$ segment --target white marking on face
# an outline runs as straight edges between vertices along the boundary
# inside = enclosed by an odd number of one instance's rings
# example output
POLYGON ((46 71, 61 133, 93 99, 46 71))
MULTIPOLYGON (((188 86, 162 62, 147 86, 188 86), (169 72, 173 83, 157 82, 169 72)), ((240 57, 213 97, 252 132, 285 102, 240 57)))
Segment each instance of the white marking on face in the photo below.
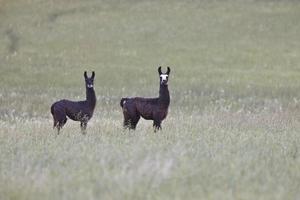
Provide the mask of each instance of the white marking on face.
POLYGON ((93 84, 87 84, 88 89, 89 88, 93 88, 93 84))
POLYGON ((166 81, 168 77, 168 75, 166 74, 161 74, 160 77, 161 77, 161 81, 166 81))
POLYGON ((161 74, 160 76, 162 81, 166 81, 169 75, 167 74, 161 74))

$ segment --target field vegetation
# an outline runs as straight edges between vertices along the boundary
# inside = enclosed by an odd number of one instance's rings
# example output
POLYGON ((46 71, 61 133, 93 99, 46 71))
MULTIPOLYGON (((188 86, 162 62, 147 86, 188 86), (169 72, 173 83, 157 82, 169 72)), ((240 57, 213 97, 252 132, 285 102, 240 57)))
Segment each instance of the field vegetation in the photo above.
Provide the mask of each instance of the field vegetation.
POLYGON ((271 199, 300 199, 300 71, 300 1, 284 0, 216 0, 188 1, 170 0, 162 1, 130 0, 126 1, 108 0, 0 0, 0 196, 0 200, 39 199, 129 199, 271 199), (119 103, 121 97, 132 96, 154 97, 158 95, 159 83, 157 69, 159 65, 171 67, 169 86, 171 101, 169 115, 162 125, 164 131, 153 133, 152 122, 141 120, 135 132, 124 131, 122 127, 122 113, 119 103), (63 98, 79 100, 86 98, 83 75, 84 70, 96 71, 95 88, 98 101, 94 116, 89 123, 86 135, 80 134, 80 124, 69 120, 59 136, 55 134, 50 108, 53 102, 63 98))

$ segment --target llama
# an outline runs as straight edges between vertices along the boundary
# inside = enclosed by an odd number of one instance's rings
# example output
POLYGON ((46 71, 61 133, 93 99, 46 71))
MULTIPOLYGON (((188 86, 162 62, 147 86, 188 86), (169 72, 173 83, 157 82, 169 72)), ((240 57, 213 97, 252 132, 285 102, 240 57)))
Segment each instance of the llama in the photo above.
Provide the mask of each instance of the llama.
POLYGON ((77 101, 77 102, 64 99, 56 102, 52 104, 51 109, 51 113, 53 117, 54 123, 53 128, 57 128, 57 132, 59 135, 60 130, 64 125, 67 121, 67 117, 75 121, 80 121, 80 123, 82 134, 86 134, 86 129, 88 121, 92 118, 93 114, 96 104, 96 97, 95 92, 93 87, 94 81, 95 73, 93 70, 91 78, 87 76, 87 72, 85 70, 84 74, 86 89, 86 100, 84 101, 77 101))
POLYGON ((120 102, 120 106, 122 107, 124 118, 123 126, 126 128, 135 130, 137 124, 141 116, 147 120, 153 120, 154 132, 161 129, 161 124, 163 120, 167 117, 169 104, 170 104, 170 97, 168 87, 168 78, 170 73, 170 69, 168 66, 166 74, 161 72, 161 68, 159 66, 158 71, 160 78, 160 82, 159 97, 155 98, 144 98, 140 97, 126 98, 122 98, 120 102))

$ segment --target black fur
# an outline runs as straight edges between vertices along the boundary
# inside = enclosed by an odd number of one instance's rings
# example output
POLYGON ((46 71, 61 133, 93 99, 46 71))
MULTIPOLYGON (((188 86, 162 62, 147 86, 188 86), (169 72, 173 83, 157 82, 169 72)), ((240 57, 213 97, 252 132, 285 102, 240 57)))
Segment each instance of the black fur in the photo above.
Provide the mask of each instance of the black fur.
POLYGON ((89 79, 86 72, 84 72, 84 75, 86 87, 86 100, 84 101, 77 101, 77 102, 64 99, 56 102, 51 106, 51 113, 53 117, 54 123, 53 128, 57 128, 58 133, 59 135, 60 130, 64 125, 67 121, 67 117, 75 121, 80 121, 81 123, 81 129, 83 134, 85 134, 88 121, 92 118, 93 114, 96 104, 96 97, 95 92, 93 86, 95 73, 93 72, 92 71, 92 75, 89 79))
POLYGON ((128 98, 122 98, 120 102, 120 106, 122 107, 124 118, 124 128, 135 129, 140 117, 142 117, 147 120, 153 120, 154 131, 161 129, 161 124, 163 120, 167 117, 169 104, 170 104, 170 97, 168 87, 168 76, 167 76, 166 80, 162 80, 161 74, 162 75, 170 75, 170 68, 168 67, 167 73, 161 73, 161 67, 159 67, 158 70, 160 77, 160 82, 159 97, 155 98, 144 98, 140 97, 128 98))

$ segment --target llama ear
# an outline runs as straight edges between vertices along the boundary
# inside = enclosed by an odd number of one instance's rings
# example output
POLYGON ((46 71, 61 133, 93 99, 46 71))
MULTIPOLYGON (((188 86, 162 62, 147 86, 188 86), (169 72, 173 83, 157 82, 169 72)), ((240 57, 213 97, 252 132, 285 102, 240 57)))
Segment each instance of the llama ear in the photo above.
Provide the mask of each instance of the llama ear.
POLYGON ((84 78, 87 79, 88 77, 87 76, 87 72, 85 70, 84 74, 84 78))
POLYGON ((158 71, 159 75, 163 74, 162 73, 161 70, 161 66, 159 66, 158 71))
POLYGON ((171 71, 169 66, 168 68, 167 66, 167 72, 165 72, 169 75, 171 71))
POLYGON ((96 72, 92 71, 92 74, 91 78, 94 79, 95 75, 95 73, 96 72))

